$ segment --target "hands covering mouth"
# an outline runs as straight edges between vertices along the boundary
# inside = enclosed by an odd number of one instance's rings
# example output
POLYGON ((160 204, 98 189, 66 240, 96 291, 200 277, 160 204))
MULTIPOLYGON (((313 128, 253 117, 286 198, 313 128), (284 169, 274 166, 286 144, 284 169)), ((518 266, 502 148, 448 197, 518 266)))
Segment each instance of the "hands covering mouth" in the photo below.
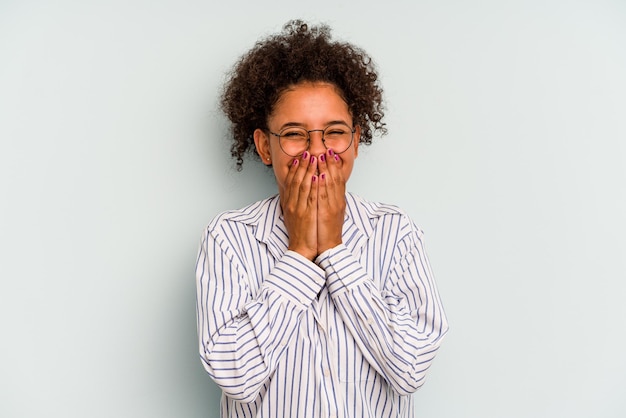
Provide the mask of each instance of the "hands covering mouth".
POLYGON ((345 180, 341 171, 342 161, 331 149, 317 157, 313 156, 306 152, 299 158, 294 159, 291 163, 284 187, 280 193, 281 204, 289 239, 289 249, 297 252, 311 260, 315 259, 321 253, 342 243, 342 231, 345 209, 345 180))

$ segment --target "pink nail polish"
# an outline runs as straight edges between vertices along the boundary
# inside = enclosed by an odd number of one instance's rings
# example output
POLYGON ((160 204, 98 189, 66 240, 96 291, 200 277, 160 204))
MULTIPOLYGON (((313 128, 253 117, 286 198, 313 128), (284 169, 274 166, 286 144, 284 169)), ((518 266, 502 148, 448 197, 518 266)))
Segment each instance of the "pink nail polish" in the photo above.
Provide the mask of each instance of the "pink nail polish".
POLYGON ((326 158, 324 154, 321 154, 319 157, 319 159, 323 162, 327 161, 326 160, 326 158))
POLYGON ((338 155, 335 154, 334 157, 335 160, 338 161, 340 160, 338 155))
POLYGON ((302 158, 304 159, 302 160, 305 160, 309 158, 309 155, 307 151, 306 150, 303 154, 302 158))
POLYGON ((322 173, 320 177, 322 179, 320 180, 325 180, 325 173, 322 173))
POLYGON ((315 156, 311 156, 310 158, 310 162, 311 164, 315 162, 315 156))
POLYGON ((312 182, 316 182, 317 178, 317 176, 313 175, 312 178, 312 182))
POLYGON ((329 155, 332 155, 330 156, 334 155, 334 151, 331 149, 328 150, 329 155))
POLYGON ((298 159, 294 159, 292 164, 294 165, 294 166, 298 164, 298 159))

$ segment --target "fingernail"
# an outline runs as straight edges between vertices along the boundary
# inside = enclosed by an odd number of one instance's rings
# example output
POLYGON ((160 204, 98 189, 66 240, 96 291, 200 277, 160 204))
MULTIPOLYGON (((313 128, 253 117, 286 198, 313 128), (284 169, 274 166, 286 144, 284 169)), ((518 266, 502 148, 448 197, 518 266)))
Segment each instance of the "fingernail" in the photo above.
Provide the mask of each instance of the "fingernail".
POLYGON ((317 178, 316 174, 315 176, 314 174, 312 177, 312 182, 316 182, 317 178))
POLYGON ((302 157, 304 161, 305 160, 309 158, 309 155, 307 151, 305 151, 302 157))
POLYGON ((340 159, 338 155, 334 155, 334 159, 337 161, 341 160, 340 159))
POLYGON ((334 151, 331 149, 328 150, 329 155, 332 155, 330 156, 334 155, 334 151))
POLYGON ((325 180, 325 173, 322 173, 320 177, 322 179, 320 180, 325 180))
POLYGON ((310 159, 310 163, 314 163, 315 161, 315 156, 311 156, 310 159))
POLYGON ((293 162, 293 164, 294 166, 298 164, 298 159, 294 159, 293 162))
POLYGON ((327 161, 326 160, 326 158, 324 154, 321 154, 319 157, 319 159, 323 162, 327 161))

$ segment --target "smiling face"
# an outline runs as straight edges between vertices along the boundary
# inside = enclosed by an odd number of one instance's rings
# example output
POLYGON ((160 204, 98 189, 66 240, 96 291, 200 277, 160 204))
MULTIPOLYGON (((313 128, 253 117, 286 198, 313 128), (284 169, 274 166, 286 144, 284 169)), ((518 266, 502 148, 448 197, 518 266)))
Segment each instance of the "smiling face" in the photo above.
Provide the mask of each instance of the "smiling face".
MULTIPOLYGON (((308 130, 322 130, 328 126, 340 122, 352 127, 354 123, 347 105, 333 84, 317 82, 303 82, 288 89, 281 94, 268 120, 268 129, 272 132, 279 132, 286 126, 298 126, 308 130)), ((257 129, 254 133, 254 138, 257 152, 264 163, 272 165, 279 189, 284 190, 286 176, 294 158, 284 153, 279 144, 279 138, 261 129, 257 129)), ((353 165, 358 153, 358 147, 360 136, 360 129, 357 125, 352 144, 347 150, 340 155, 343 178, 347 181, 352 171, 353 165)), ((323 143, 321 131, 310 132, 310 144, 308 152, 317 157, 327 151, 323 143)))

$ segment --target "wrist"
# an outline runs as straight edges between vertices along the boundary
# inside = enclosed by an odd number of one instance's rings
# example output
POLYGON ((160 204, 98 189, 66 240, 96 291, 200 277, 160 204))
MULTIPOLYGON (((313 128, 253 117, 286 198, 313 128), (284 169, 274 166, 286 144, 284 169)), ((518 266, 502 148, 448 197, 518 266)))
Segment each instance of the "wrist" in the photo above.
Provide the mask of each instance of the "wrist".
POLYGON ((322 244, 318 246, 318 254, 320 254, 326 251, 336 247, 342 244, 343 243, 341 239, 337 239, 339 240, 330 241, 327 243, 322 244))
POLYGON ((290 246, 289 245, 288 250, 295 252, 311 261, 313 261, 317 256, 318 255, 317 250, 305 247, 290 246))

